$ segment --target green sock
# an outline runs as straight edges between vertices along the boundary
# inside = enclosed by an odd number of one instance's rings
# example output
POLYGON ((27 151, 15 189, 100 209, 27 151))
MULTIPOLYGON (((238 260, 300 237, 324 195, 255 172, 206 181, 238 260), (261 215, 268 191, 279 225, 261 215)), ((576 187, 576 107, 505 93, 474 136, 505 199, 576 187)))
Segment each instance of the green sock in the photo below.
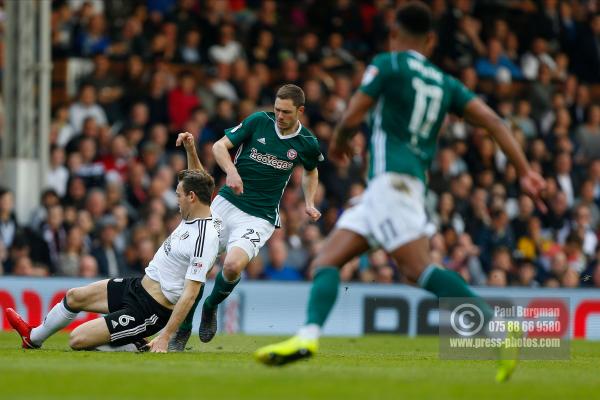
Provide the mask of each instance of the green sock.
POLYGON ((472 298, 474 304, 478 306, 482 311, 487 322, 493 318, 493 311, 487 302, 473 292, 460 275, 453 271, 445 269, 436 265, 430 265, 422 274, 418 281, 419 285, 439 297, 457 297, 472 298))
POLYGON ((182 323, 179 328, 181 330, 187 331, 191 331, 192 327, 193 317, 196 309, 203 295, 203 293, 205 285, 203 284, 201 287, 197 297, 193 305, 185 319, 182 323))
POLYGON ((340 280, 340 276, 338 268, 333 266, 323 266, 318 268, 313 281, 308 303, 307 324, 315 324, 323 326, 336 301, 340 280))
POLYGON ((222 272, 217 275, 215 280, 215 284, 210 295, 207 298, 204 303, 204 307, 210 308, 214 308, 228 297, 240 280, 240 278, 232 282, 227 281, 222 272))

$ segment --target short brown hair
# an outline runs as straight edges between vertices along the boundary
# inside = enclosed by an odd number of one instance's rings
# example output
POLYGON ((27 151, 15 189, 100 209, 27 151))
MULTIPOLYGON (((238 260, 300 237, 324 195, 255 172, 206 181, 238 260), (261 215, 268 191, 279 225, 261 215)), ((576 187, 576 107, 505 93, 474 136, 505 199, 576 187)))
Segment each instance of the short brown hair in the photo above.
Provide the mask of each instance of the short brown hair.
POLYGON ((299 107, 305 105, 305 95, 302 89, 296 85, 292 84, 285 84, 278 89, 276 96, 276 98, 285 99, 291 99, 295 107, 299 107))
POLYGON ((186 193, 193 192, 203 204, 210 205, 211 200, 215 185, 213 177, 205 171, 185 169, 179 172, 178 175, 178 181, 182 183, 183 189, 186 193))

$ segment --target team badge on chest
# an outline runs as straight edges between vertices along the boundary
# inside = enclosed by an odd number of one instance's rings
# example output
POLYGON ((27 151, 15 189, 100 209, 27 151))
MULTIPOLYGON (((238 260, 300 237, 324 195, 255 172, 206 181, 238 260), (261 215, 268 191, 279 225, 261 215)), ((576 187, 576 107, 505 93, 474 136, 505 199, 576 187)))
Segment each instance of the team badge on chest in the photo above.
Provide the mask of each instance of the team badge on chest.
POLYGON ((291 160, 293 160, 297 157, 297 153, 296 150, 292 149, 289 149, 287 153, 287 157, 291 160))

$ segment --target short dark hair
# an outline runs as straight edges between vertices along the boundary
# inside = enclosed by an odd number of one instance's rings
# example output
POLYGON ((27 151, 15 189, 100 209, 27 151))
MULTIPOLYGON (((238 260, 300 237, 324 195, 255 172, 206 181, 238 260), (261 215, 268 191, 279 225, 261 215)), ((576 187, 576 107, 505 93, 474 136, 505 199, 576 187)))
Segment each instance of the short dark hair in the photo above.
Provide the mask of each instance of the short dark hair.
POLYGON ((430 7, 424 3, 419 1, 412 1, 400 7, 397 13, 396 17, 398 25, 405 31, 410 34, 416 36, 423 36, 433 30, 433 22, 432 13, 430 7))
POLYGON ((205 171, 185 169, 179 172, 178 175, 178 181, 182 183, 183 188, 186 193, 193 192, 203 204, 210 205, 211 200, 215 185, 213 177, 205 171))
POLYGON ((276 98, 284 99, 291 99, 295 107, 299 107, 305 105, 305 95, 302 89, 296 85, 292 84, 285 84, 279 88, 276 94, 276 98))

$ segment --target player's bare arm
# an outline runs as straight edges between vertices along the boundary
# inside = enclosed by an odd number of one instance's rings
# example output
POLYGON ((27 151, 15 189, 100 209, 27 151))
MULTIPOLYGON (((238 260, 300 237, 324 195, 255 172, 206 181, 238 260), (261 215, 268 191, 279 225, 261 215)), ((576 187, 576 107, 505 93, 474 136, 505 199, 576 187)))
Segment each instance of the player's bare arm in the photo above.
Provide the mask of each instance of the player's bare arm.
POLYGON ((545 187, 545 182, 542 176, 540 175, 531 168, 523 152, 509 130, 497 114, 481 100, 476 98, 470 101, 466 106, 464 115, 467 121, 472 124, 487 129, 511 162, 515 166, 520 177, 520 183, 523 190, 535 201, 537 206, 542 212, 546 212, 546 207, 541 199, 541 192, 545 187))
POLYGON ((177 302, 169 319, 165 327, 158 336, 153 339, 148 345, 151 352, 156 352, 163 353, 167 352, 168 344, 170 338, 177 330, 191 309, 203 283, 202 282, 186 279, 182 295, 177 302))
POLYGON ((196 149, 195 142, 194 138, 192 134, 188 132, 178 133, 178 137, 176 141, 176 146, 180 146, 183 145, 186 151, 187 155, 188 165, 188 169, 193 170, 197 170, 204 171, 204 168, 198 157, 196 149))
POLYGON ((303 174, 302 185, 305 198, 306 214, 310 217, 313 222, 318 220, 322 216, 318 209, 315 208, 314 199, 318 186, 318 172, 317 168, 313 168, 315 169, 309 171, 305 169, 303 174))
POLYGON ((228 186, 238 195, 243 193, 243 182, 229 154, 229 150, 233 148, 233 144, 227 136, 224 136, 213 145, 213 153, 218 164, 226 174, 226 185, 228 186))
POLYGON ((352 150, 349 145, 350 140, 356 132, 356 128, 362 123, 367 113, 374 103, 374 99, 365 93, 360 92, 356 92, 351 99, 348 107, 334 131, 329 151, 330 155, 334 158, 343 158, 351 155, 352 150))

